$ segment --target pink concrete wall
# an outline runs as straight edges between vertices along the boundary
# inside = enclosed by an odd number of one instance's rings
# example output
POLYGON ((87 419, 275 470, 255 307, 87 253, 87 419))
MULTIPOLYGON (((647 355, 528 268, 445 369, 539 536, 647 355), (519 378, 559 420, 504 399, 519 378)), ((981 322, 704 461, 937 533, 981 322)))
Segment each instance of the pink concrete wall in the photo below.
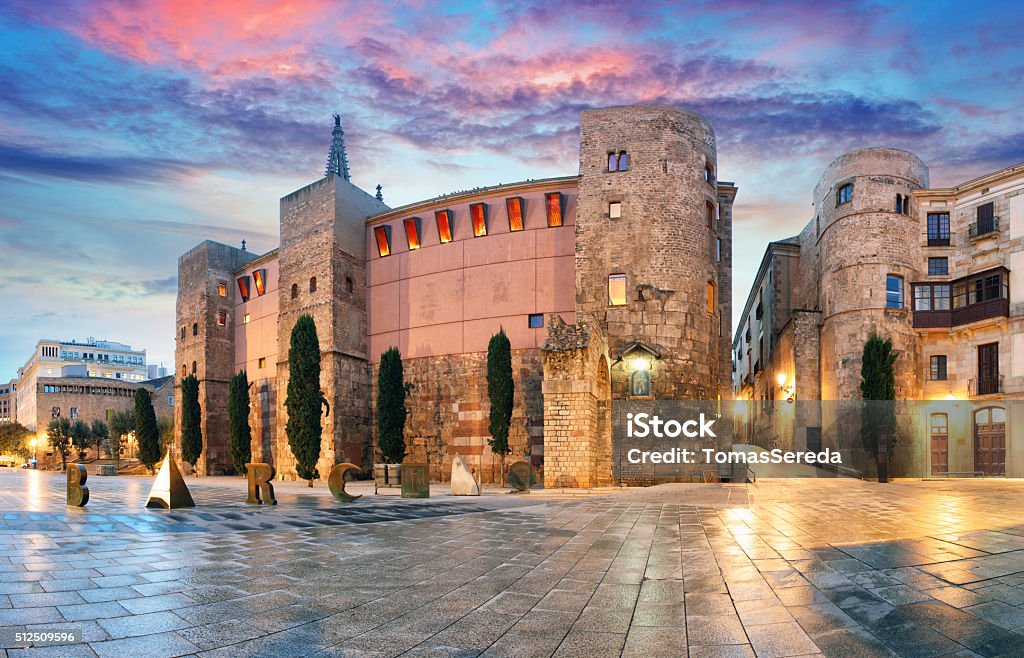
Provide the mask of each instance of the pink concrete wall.
POLYGON ((370 358, 375 364, 388 347, 397 346, 406 358, 485 351, 489 338, 503 326, 514 349, 543 346, 547 328, 529 329, 528 315, 558 313, 568 322, 575 322, 575 240, 576 188, 572 185, 553 186, 550 182, 531 187, 495 190, 412 209, 406 214, 395 212, 373 221, 367 228, 370 358), (548 228, 544 193, 561 191, 563 227, 548 228), (523 197, 524 230, 510 233, 505 201, 509 196, 523 197), (476 203, 488 204, 488 235, 473 236, 469 205, 476 203), (452 242, 441 245, 433 212, 444 209, 452 211, 452 242), (420 217, 422 248, 409 251, 403 220, 410 217, 420 217), (391 225, 391 255, 380 257, 374 237, 374 226, 391 225))
POLYGON ((235 307, 232 319, 235 323, 235 371, 246 369, 249 382, 276 377, 277 347, 278 287, 279 275, 278 260, 276 254, 267 260, 261 260, 236 273, 230 283, 233 288, 235 307), (257 269, 266 269, 266 287, 263 295, 257 295, 252 274, 257 269), (237 277, 249 275, 251 294, 249 301, 243 302, 237 283, 237 277), (259 367, 259 358, 265 358, 264 368, 259 367), (243 322, 246 314, 250 316, 249 323, 243 322))

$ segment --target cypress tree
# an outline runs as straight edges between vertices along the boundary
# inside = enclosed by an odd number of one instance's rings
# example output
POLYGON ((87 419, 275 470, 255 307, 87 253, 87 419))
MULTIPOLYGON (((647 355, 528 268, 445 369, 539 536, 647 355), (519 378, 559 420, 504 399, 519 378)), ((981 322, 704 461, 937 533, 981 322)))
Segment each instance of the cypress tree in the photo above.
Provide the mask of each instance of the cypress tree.
POLYGON ((299 478, 308 480, 311 488, 313 479, 319 477, 316 464, 320 454, 322 433, 321 420, 322 409, 327 402, 320 388, 321 355, 315 322, 311 316, 303 315, 297 321, 291 333, 289 353, 289 378, 285 405, 288 416, 286 427, 289 445, 296 460, 296 468, 299 478))
POLYGON ((138 444, 138 458, 152 473, 154 464, 160 460, 159 431, 150 393, 147 389, 141 387, 136 390, 134 400, 135 433, 138 444))
POLYGON ((181 380, 182 411, 181 446, 182 459, 194 468, 203 451, 203 442, 201 424, 201 406, 199 400, 199 381, 195 375, 190 374, 181 380))
POLYGON ((511 360, 511 348, 509 340, 503 329, 490 338, 487 355, 487 372, 488 396, 490 401, 489 430, 491 437, 488 442, 492 452, 499 455, 501 460, 502 481, 504 484, 504 474, 505 458, 511 451, 508 440, 514 399, 514 384, 511 360))
POLYGON ((229 413, 230 437, 230 446, 232 459, 236 473, 245 474, 245 464, 251 462, 251 430, 249 422, 250 405, 249 394, 249 383, 247 379, 247 373, 244 369, 232 377, 229 387, 228 409, 229 413))
POLYGON ((402 463, 406 452, 404 433, 406 418, 405 398, 406 392, 401 355, 397 347, 391 347, 382 354, 378 372, 377 413, 378 445, 385 463, 402 463))
POLYGON ((861 373, 862 381, 860 386, 863 400, 861 430, 862 443, 867 453, 872 456, 878 456, 878 433, 883 429, 888 432, 890 448, 895 438, 895 405, 889 401, 895 400, 895 380, 894 363, 897 357, 893 352, 891 339, 882 339, 878 334, 872 334, 863 349, 861 373))

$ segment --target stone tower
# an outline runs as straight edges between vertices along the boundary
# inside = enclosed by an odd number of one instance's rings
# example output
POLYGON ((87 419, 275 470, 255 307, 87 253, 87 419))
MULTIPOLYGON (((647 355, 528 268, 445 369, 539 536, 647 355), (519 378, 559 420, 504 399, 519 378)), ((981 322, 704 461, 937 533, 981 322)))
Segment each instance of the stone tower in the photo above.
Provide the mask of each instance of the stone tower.
POLYGON ((280 202, 280 217, 278 355, 277 436, 274 459, 280 473, 295 478, 295 461, 287 442, 285 404, 289 374, 288 353, 292 329, 297 319, 305 313, 315 320, 321 351, 321 386, 330 405, 330 414, 324 418, 322 449, 318 467, 321 477, 326 478, 334 464, 345 460, 365 467, 371 458, 370 408, 371 392, 368 362, 367 326, 366 233, 364 223, 367 216, 389 208, 342 176, 332 174, 282 198, 280 202))
POLYGON ((179 258, 178 267, 178 295, 176 308, 175 393, 174 397, 175 433, 180 446, 181 426, 181 379, 188 374, 195 374, 199 381, 199 400, 202 411, 201 422, 204 450, 196 466, 198 473, 211 475, 226 473, 233 466, 229 445, 229 429, 227 408, 229 382, 234 373, 235 344, 233 311, 235 290, 234 270, 256 257, 251 252, 206 240, 179 258))
POLYGON ((928 187, 928 167, 913 153, 889 148, 868 148, 848 153, 831 162, 814 189, 815 227, 818 243, 817 258, 818 306, 822 311, 821 337, 821 400, 860 400, 860 363, 865 342, 873 332, 890 339, 900 355, 896 362, 896 399, 916 399, 921 388, 910 294, 910 283, 921 278, 921 225, 912 204, 910 191, 928 187), (892 290, 887 303, 887 278, 899 277, 899 292, 892 290))
POLYGON ((611 398, 627 398, 630 374, 629 361, 620 359, 623 350, 639 342, 656 353, 651 372, 651 394, 657 398, 716 400, 728 378, 723 374, 730 364, 728 341, 731 331, 729 283, 721 278, 731 270, 731 206, 736 189, 727 183, 721 195, 718 190, 715 133, 707 119, 695 113, 674 107, 650 105, 589 110, 582 112, 579 197, 576 224, 576 308, 578 316, 594 318, 606 332, 611 363, 611 398), (625 299, 611 300, 609 276, 625 276, 625 299))

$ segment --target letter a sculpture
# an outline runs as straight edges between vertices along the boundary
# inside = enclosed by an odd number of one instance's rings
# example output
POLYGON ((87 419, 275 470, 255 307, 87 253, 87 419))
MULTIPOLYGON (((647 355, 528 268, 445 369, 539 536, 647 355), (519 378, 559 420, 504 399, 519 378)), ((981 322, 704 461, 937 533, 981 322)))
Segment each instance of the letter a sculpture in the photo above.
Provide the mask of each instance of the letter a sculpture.
POLYGON ((173 509, 189 507, 194 507, 195 503, 173 458, 168 451, 151 490, 146 503, 147 508, 161 507, 167 509, 173 509))

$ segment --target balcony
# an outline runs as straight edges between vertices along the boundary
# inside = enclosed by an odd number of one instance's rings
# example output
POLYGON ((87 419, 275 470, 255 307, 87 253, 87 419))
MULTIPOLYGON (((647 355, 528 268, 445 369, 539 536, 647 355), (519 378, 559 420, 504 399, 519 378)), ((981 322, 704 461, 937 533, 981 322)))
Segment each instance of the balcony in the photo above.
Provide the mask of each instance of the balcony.
POLYGON ((1003 377, 1000 375, 981 378, 970 379, 968 383, 968 391, 970 397, 988 395, 1001 394, 1004 392, 1003 385, 1003 377))
POLYGON ((934 328, 951 327, 996 317, 1009 317, 1009 299, 1003 298, 990 300, 951 310, 929 311, 915 311, 913 315, 913 327, 918 328, 934 328))
POLYGON ((950 246, 950 239, 948 235, 944 237, 929 237, 928 239, 927 246, 932 247, 946 247, 950 246))
POLYGON ((998 232, 999 230, 999 217, 995 216, 989 218, 981 219, 969 225, 968 234, 970 239, 975 239, 985 237, 998 232))
POLYGON ((918 328, 944 328, 962 325, 992 318, 1009 316, 1009 271, 1001 267, 946 283, 913 283, 913 327, 918 328))

